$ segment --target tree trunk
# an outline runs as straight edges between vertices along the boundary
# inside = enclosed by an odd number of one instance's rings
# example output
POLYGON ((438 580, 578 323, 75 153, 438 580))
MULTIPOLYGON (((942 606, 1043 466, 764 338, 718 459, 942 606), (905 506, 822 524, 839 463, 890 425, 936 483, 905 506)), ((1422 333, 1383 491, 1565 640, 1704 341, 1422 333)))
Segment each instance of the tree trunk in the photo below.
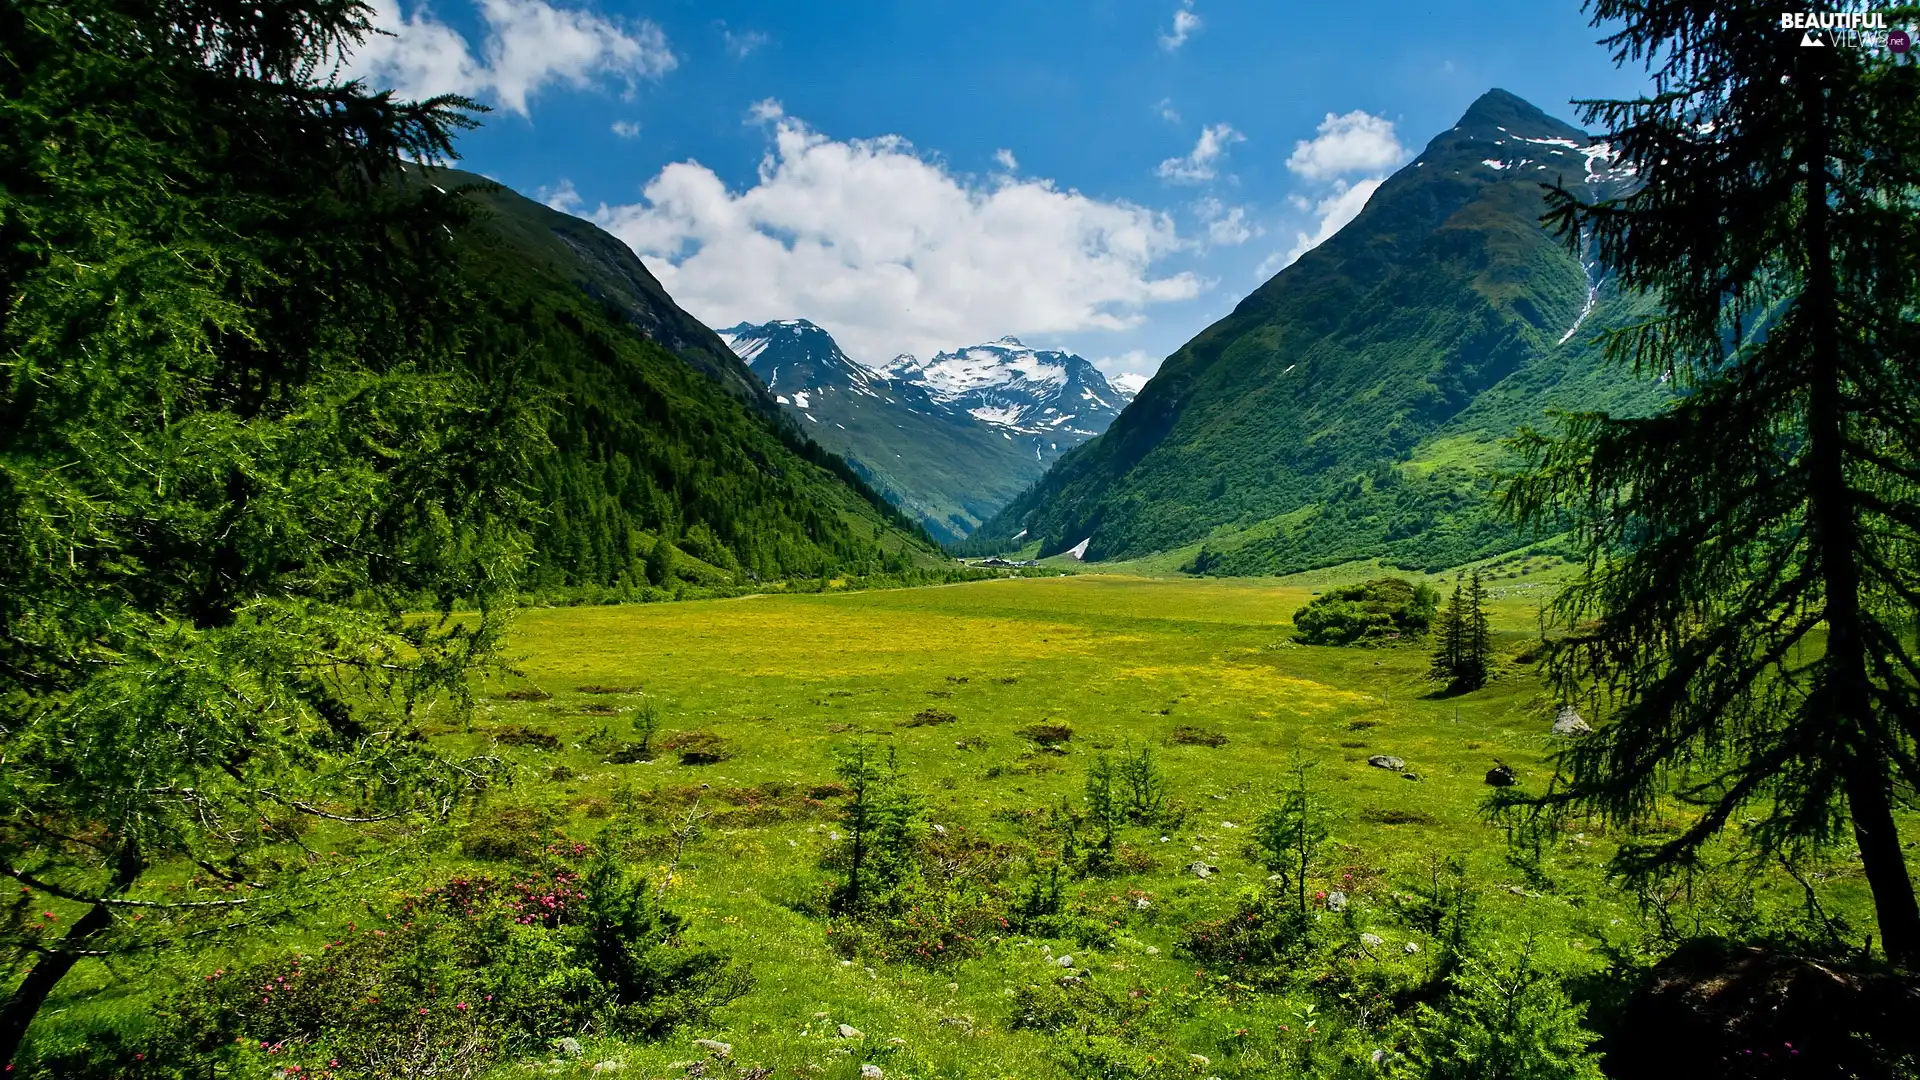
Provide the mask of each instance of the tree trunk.
POLYGON ((0 1009, 0 1062, 11 1066, 31 1022, 57 985, 80 959, 80 951, 89 939, 109 925, 112 915, 106 904, 96 904, 71 926, 54 951, 42 956, 0 1009))
POLYGON ((1875 906, 1883 946, 1889 959, 1903 967, 1920 968, 1920 912, 1890 807, 1889 777, 1871 696, 1858 555, 1861 538, 1845 463, 1846 416, 1841 394, 1846 376, 1833 315, 1837 300, 1829 223, 1829 118, 1822 76, 1826 55, 1802 59, 1801 79, 1808 123, 1805 240, 1807 247, 1806 285, 1797 305, 1806 312, 1811 345, 1807 429, 1808 519, 1817 573, 1825 585, 1825 620, 1828 630, 1824 693, 1837 736, 1829 745, 1847 758, 1841 765, 1841 780, 1875 906))

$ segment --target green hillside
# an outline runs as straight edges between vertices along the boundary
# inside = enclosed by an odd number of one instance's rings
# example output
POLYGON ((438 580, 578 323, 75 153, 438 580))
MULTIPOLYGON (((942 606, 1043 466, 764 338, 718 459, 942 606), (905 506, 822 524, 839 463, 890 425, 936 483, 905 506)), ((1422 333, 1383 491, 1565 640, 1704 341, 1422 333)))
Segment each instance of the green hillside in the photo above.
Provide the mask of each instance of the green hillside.
POLYGON ((1281 573, 1368 557, 1413 566, 1452 565, 1523 542, 1488 500, 1494 474, 1506 459, 1500 440, 1555 407, 1633 411, 1657 401, 1658 388, 1602 370, 1595 334, 1644 313, 1645 301, 1621 295, 1540 227, 1544 184, 1559 177, 1597 192, 1633 182, 1590 149, 1588 136, 1495 89, 1378 190, 1357 220, 1247 297, 1233 312, 1174 353, 1107 433, 1070 453, 1038 484, 980 530, 1009 541, 1024 530, 1049 555, 1088 540, 1089 560, 1118 559, 1192 546, 1191 571, 1228 574, 1281 573))
POLYGON ((531 359, 530 392, 547 396, 553 453, 538 464, 539 501, 547 510, 534 532, 535 560, 528 585, 536 592, 602 591, 625 596, 689 586, 722 586, 831 573, 908 573, 944 562, 926 534, 867 487, 842 461, 807 439, 717 336, 678 307, 625 245, 588 223, 560 213, 469 174, 435 170, 433 182, 467 193, 485 212, 464 241, 464 262, 494 333, 515 339, 531 359))

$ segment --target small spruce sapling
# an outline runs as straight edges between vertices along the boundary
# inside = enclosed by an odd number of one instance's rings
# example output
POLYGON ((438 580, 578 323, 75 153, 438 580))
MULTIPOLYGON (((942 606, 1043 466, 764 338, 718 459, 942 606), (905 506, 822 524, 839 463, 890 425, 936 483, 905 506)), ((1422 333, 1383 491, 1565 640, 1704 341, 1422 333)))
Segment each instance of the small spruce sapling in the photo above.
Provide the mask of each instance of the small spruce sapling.
POLYGON ((1116 770, 1111 760, 1105 753, 1100 753, 1089 766, 1085 780, 1086 821, 1093 828, 1096 838, 1086 857, 1086 868, 1089 873, 1103 873, 1112 868, 1118 828, 1123 824, 1123 814, 1115 783, 1116 770))
POLYGON ((1151 748, 1143 745, 1137 751, 1125 754, 1115 769, 1120 788, 1121 808, 1128 819, 1137 824, 1146 824, 1162 820, 1167 815, 1168 787, 1165 775, 1154 760, 1151 748))
POLYGON ((1255 823, 1253 837, 1264 866, 1279 877, 1279 891, 1284 895, 1291 894, 1301 915, 1308 911, 1308 882, 1319 865, 1321 852, 1330 837, 1329 816, 1308 783, 1306 764, 1297 764, 1292 771, 1292 783, 1255 823))

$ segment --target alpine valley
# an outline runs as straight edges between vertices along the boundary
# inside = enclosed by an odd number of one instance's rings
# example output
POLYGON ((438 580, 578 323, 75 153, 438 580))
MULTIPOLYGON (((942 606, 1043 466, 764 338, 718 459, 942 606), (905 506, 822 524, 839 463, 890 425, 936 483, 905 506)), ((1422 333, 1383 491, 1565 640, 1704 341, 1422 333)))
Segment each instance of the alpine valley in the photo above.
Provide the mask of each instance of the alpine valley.
POLYGON ((862 478, 942 541, 959 541, 1035 482, 1060 455, 1105 430, 1131 398, 1084 358, 1068 352, 1030 348, 1014 337, 942 353, 925 362, 904 354, 878 370, 850 359, 826 330, 802 318, 758 324, 743 323, 721 331, 727 343, 815 442, 843 457, 862 478))
POLYGON ((1004 551, 1037 542, 1042 556, 1073 550, 1094 562, 1172 553, 1171 566, 1208 574, 1270 574, 1373 558, 1412 568, 1452 566, 1522 545, 1528 540, 1501 518, 1492 490, 1500 471, 1516 463, 1503 441, 1524 426, 1549 426, 1553 410, 1635 413, 1654 407, 1665 390, 1602 362, 1601 334, 1643 320, 1653 309, 1643 297, 1624 294, 1587 259, 1583 240, 1556 238, 1541 225, 1548 187, 1558 181, 1586 200, 1631 189, 1636 177, 1612 164, 1610 148, 1505 91, 1492 90, 1385 182, 1351 224, 1280 272, 1171 356, 1105 433, 1066 454, 1043 478, 978 530, 975 549, 997 540, 1004 551))

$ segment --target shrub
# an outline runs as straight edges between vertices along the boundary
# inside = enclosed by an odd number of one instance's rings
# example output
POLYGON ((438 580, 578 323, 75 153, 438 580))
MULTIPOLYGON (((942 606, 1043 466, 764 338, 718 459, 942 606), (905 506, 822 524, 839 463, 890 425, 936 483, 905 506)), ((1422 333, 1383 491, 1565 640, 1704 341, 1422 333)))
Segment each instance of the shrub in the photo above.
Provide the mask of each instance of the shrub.
POLYGON ((561 747, 561 741, 553 735, 521 725, 512 725, 495 730, 493 740, 504 746, 530 747, 544 751, 558 751, 561 747))
POLYGON ((1198 745, 1216 748, 1225 745, 1229 740, 1222 734, 1212 730, 1190 725, 1182 725, 1175 728, 1168 737, 1168 741, 1175 745, 1198 745))
POLYGON ((1584 1009, 1570 1000, 1556 979, 1535 965, 1531 942, 1512 965, 1494 965, 1475 959, 1465 960, 1450 981, 1450 994, 1437 1006, 1421 1006, 1416 1056, 1430 1080, 1479 1080, 1486 1076, 1513 1080, 1602 1080, 1597 1056, 1587 1049, 1598 1037, 1581 1026, 1584 1009))
POLYGON ((660 742, 660 748, 676 752, 681 765, 703 765, 717 763, 731 757, 732 751, 726 740, 715 733, 702 731, 677 732, 660 742))
POLYGON ((527 687, 508 690, 501 695, 503 699, 511 701, 532 702, 545 701, 551 699, 551 694, 536 687, 527 687))
POLYGON ((1021 738, 1033 743, 1043 749, 1058 752, 1060 745, 1072 740, 1073 732, 1070 726, 1064 724, 1046 723, 1037 723, 1016 730, 1015 734, 1021 738))
POLYGON ((1328 591, 1294 613, 1293 620, 1298 639, 1307 644, 1326 645, 1373 644, 1405 636, 1419 636, 1426 632, 1437 610, 1438 596, 1431 588, 1398 578, 1388 577, 1328 591))
POLYGON ((913 717, 901 723, 902 727, 916 727, 956 723, 957 717, 952 713, 941 709, 929 708, 916 713, 913 717))
POLYGON ((583 845, 550 849, 555 866, 520 878, 458 877, 403 900, 388 922, 349 931, 316 951, 212 971, 173 1001, 163 1024, 170 1038, 163 1041, 207 1061, 206 1075, 329 1075, 339 1080, 379 1080, 402 1076, 475 1077, 502 1056, 535 1052, 554 1039, 592 1027, 625 1037, 655 1039, 745 992, 747 973, 722 955, 681 945, 683 918, 658 906, 641 880, 602 855, 582 869, 570 861, 586 853, 583 845))
POLYGON ((492 860, 521 859, 539 853, 559 819, 551 810, 530 804, 517 803, 493 807, 475 814, 461 834, 460 846, 463 853, 473 858, 492 860))

